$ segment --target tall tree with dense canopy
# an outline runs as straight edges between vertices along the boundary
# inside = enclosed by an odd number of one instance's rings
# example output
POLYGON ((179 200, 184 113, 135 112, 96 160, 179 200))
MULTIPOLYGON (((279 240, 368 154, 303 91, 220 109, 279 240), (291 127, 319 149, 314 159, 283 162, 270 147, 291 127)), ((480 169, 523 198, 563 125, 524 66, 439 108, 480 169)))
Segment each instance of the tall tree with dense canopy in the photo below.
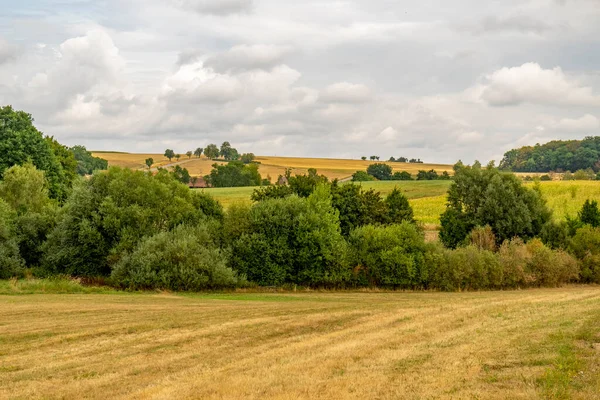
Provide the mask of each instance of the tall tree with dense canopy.
POLYGON ((389 165, 382 163, 378 163, 376 164, 371 164, 367 169, 367 173, 372 176, 379 180, 390 180, 392 177, 392 169, 389 165))
POLYGON ((82 176, 89 175, 93 174, 94 171, 103 170, 108 170, 108 162, 103 159, 98 157, 94 157, 84 146, 75 146, 70 149, 77 161, 77 173, 82 176))
POLYGON ((16 111, 10 106, 0 107, 0 180, 7 169, 15 165, 22 165, 29 161, 38 169, 44 171, 51 197, 62 201, 66 199, 72 180, 69 173, 65 173, 59 158, 53 150, 52 140, 46 140, 33 124, 32 116, 22 111, 16 111))
POLYGON ((550 220, 551 214, 538 190, 528 188, 523 185, 521 180, 512 174, 502 173, 490 163, 486 168, 482 168, 480 164, 476 163, 471 167, 460 164, 455 164, 455 178, 448 192, 448 199, 447 210, 441 217, 441 227, 440 238, 447 247, 455 247, 462 243, 472 228, 476 226, 490 226, 495 234, 499 244, 514 237, 529 238, 539 235, 544 225, 550 220))
POLYGON ((194 151, 194 155, 199 158, 200 158, 204 150, 203 148, 199 147, 194 151))
POLYGON ((255 186, 260 186, 262 182, 262 178, 258 171, 258 166, 254 164, 245 165, 242 161, 232 161, 225 165, 213 164, 211 173, 204 178, 212 187, 232 187, 255 186))
POLYGON ((167 149, 164 154, 165 157, 169 159, 170 163, 172 159, 173 158, 175 157, 175 152, 171 149, 167 149))
POLYGON ((210 159, 215 159, 219 157, 220 152, 218 147, 214 144, 209 144, 204 150, 204 154, 210 159))

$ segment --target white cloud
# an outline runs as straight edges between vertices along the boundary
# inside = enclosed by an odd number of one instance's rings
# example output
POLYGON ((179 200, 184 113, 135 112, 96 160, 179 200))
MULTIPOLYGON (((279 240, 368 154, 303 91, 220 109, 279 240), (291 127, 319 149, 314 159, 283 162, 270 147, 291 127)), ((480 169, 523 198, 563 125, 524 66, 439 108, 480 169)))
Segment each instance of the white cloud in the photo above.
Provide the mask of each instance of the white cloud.
POLYGON ((559 66, 552 69, 543 69, 538 63, 527 63, 517 67, 500 69, 487 76, 481 92, 482 99, 492 106, 503 106, 518 105, 523 103, 592 106, 600 105, 600 95, 595 94, 591 86, 584 86, 576 80, 566 75, 559 66))
POLYGON ((598 118, 590 114, 586 114, 580 118, 574 119, 568 118, 564 118, 559 121, 555 129, 559 131, 573 132, 581 134, 587 134, 600 133, 598 131, 600 127, 600 122, 598 118))
POLYGON ((259 44, 255 45, 242 45, 236 46, 225 52, 217 54, 206 59, 205 65, 213 69, 218 72, 227 72, 232 71, 236 72, 255 69, 260 69, 269 70, 274 67, 283 63, 283 57, 292 50, 289 46, 270 45, 259 44))
POLYGON ((225 15, 250 12, 253 7, 253 0, 173 0, 175 4, 183 8, 195 11, 202 14, 225 15))
POLYGON ((360 84, 354 84, 347 82, 340 82, 328 86, 322 93, 322 99, 327 102, 336 103, 361 103, 369 101, 372 95, 371 90, 366 85, 360 84))
POLYGON ((18 47, 9 43, 5 40, 0 37, 0 65, 16 59, 18 55, 18 47))

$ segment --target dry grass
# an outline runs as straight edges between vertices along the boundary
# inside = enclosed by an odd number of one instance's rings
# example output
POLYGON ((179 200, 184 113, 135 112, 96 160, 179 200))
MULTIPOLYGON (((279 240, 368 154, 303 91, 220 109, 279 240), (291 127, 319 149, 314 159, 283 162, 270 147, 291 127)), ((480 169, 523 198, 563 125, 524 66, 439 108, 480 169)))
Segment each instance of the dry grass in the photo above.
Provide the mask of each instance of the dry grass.
POLYGON ((99 398, 303 399, 392 398, 417 399, 508 399, 563 398, 597 399, 600 392, 599 366, 600 287, 573 287, 564 289, 474 293, 306 293, 173 295, 169 294, 121 294, 25 295, 0 296, 0 398, 99 398))
MULTIPOLYGON (((353 173, 359 170, 366 170, 368 166, 374 162, 370 161, 338 159, 281 157, 259 156, 255 160, 261 163, 259 170, 263 178, 271 177, 274 183, 279 175, 284 175, 286 168, 291 168, 293 174, 306 174, 309 168, 316 168, 320 174, 324 175, 331 179, 342 179, 350 177, 353 173)), ((100 152, 94 152, 94 156, 106 159, 110 165, 136 169, 145 168, 145 160, 151 156, 156 163, 155 167, 170 163, 162 154, 147 154, 100 152)), ((434 169, 439 172, 447 171, 452 174, 452 165, 438 164, 387 163, 396 171, 407 171, 414 175, 420 170, 427 170, 434 169)), ((184 165, 192 176, 203 176, 209 174, 214 161, 203 157, 199 159, 194 158, 184 165)), ((183 152, 181 160, 187 159, 183 152)))

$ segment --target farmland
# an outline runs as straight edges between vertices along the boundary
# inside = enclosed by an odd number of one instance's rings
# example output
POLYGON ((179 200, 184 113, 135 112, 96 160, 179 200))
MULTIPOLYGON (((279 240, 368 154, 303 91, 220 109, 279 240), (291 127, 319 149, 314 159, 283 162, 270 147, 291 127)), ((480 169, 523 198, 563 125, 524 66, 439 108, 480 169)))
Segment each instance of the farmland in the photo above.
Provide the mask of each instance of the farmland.
MULTIPOLYGON (((331 179, 344 179, 349 177, 358 170, 366 170, 374 161, 351 160, 343 159, 308 158, 257 156, 256 161, 260 163, 259 171, 263 177, 270 176, 274 182, 279 175, 283 175, 286 169, 290 168, 293 174, 306 174, 309 168, 316 168, 320 174, 324 175, 331 179)), ((93 155, 107 160, 110 166, 118 166, 136 169, 144 169, 146 158, 153 158, 156 163, 155 166, 162 166, 170 164, 163 154, 148 154, 101 152, 94 152, 93 155)), ((209 174, 214 161, 204 157, 198 158, 193 157, 189 160, 184 154, 180 160, 186 162, 182 166, 188 169, 192 176, 203 176, 209 174)), ((427 170, 434 169, 440 173, 444 171, 452 172, 452 166, 444 164, 421 164, 399 163, 387 163, 396 171, 407 171, 414 175, 420 170, 427 170)))
POLYGON ((247 398, 251 399, 268 398, 477 398, 496 399, 565 398, 594 399, 600 390, 600 336, 600 290, 596 287, 576 287, 505 292, 457 293, 400 293, 396 292, 176 294, 114 292, 59 295, 41 292, 37 285, 31 294, 18 294, 29 290, 23 285, 0 281, 0 335, 1 341, 0 398, 247 398))

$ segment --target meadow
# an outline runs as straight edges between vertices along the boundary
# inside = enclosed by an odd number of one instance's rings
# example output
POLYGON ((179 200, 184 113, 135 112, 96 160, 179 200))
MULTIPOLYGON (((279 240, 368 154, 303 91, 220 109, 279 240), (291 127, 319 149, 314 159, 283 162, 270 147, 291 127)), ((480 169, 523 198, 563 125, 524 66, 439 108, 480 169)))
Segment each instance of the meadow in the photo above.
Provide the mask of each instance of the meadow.
POLYGON ((297 399, 346 399, 357 398, 453 399, 464 398, 495 399, 571 398, 596 399, 600 389, 600 291, 598 287, 574 287, 503 292, 442 293, 428 292, 370 292, 206 293, 202 294, 128 293, 87 289, 76 295, 76 283, 54 286, 3 281, 0 286, 0 398, 73 398, 104 399, 108 398, 297 399), (59 293, 71 290, 74 294, 53 295, 53 288, 59 293))

